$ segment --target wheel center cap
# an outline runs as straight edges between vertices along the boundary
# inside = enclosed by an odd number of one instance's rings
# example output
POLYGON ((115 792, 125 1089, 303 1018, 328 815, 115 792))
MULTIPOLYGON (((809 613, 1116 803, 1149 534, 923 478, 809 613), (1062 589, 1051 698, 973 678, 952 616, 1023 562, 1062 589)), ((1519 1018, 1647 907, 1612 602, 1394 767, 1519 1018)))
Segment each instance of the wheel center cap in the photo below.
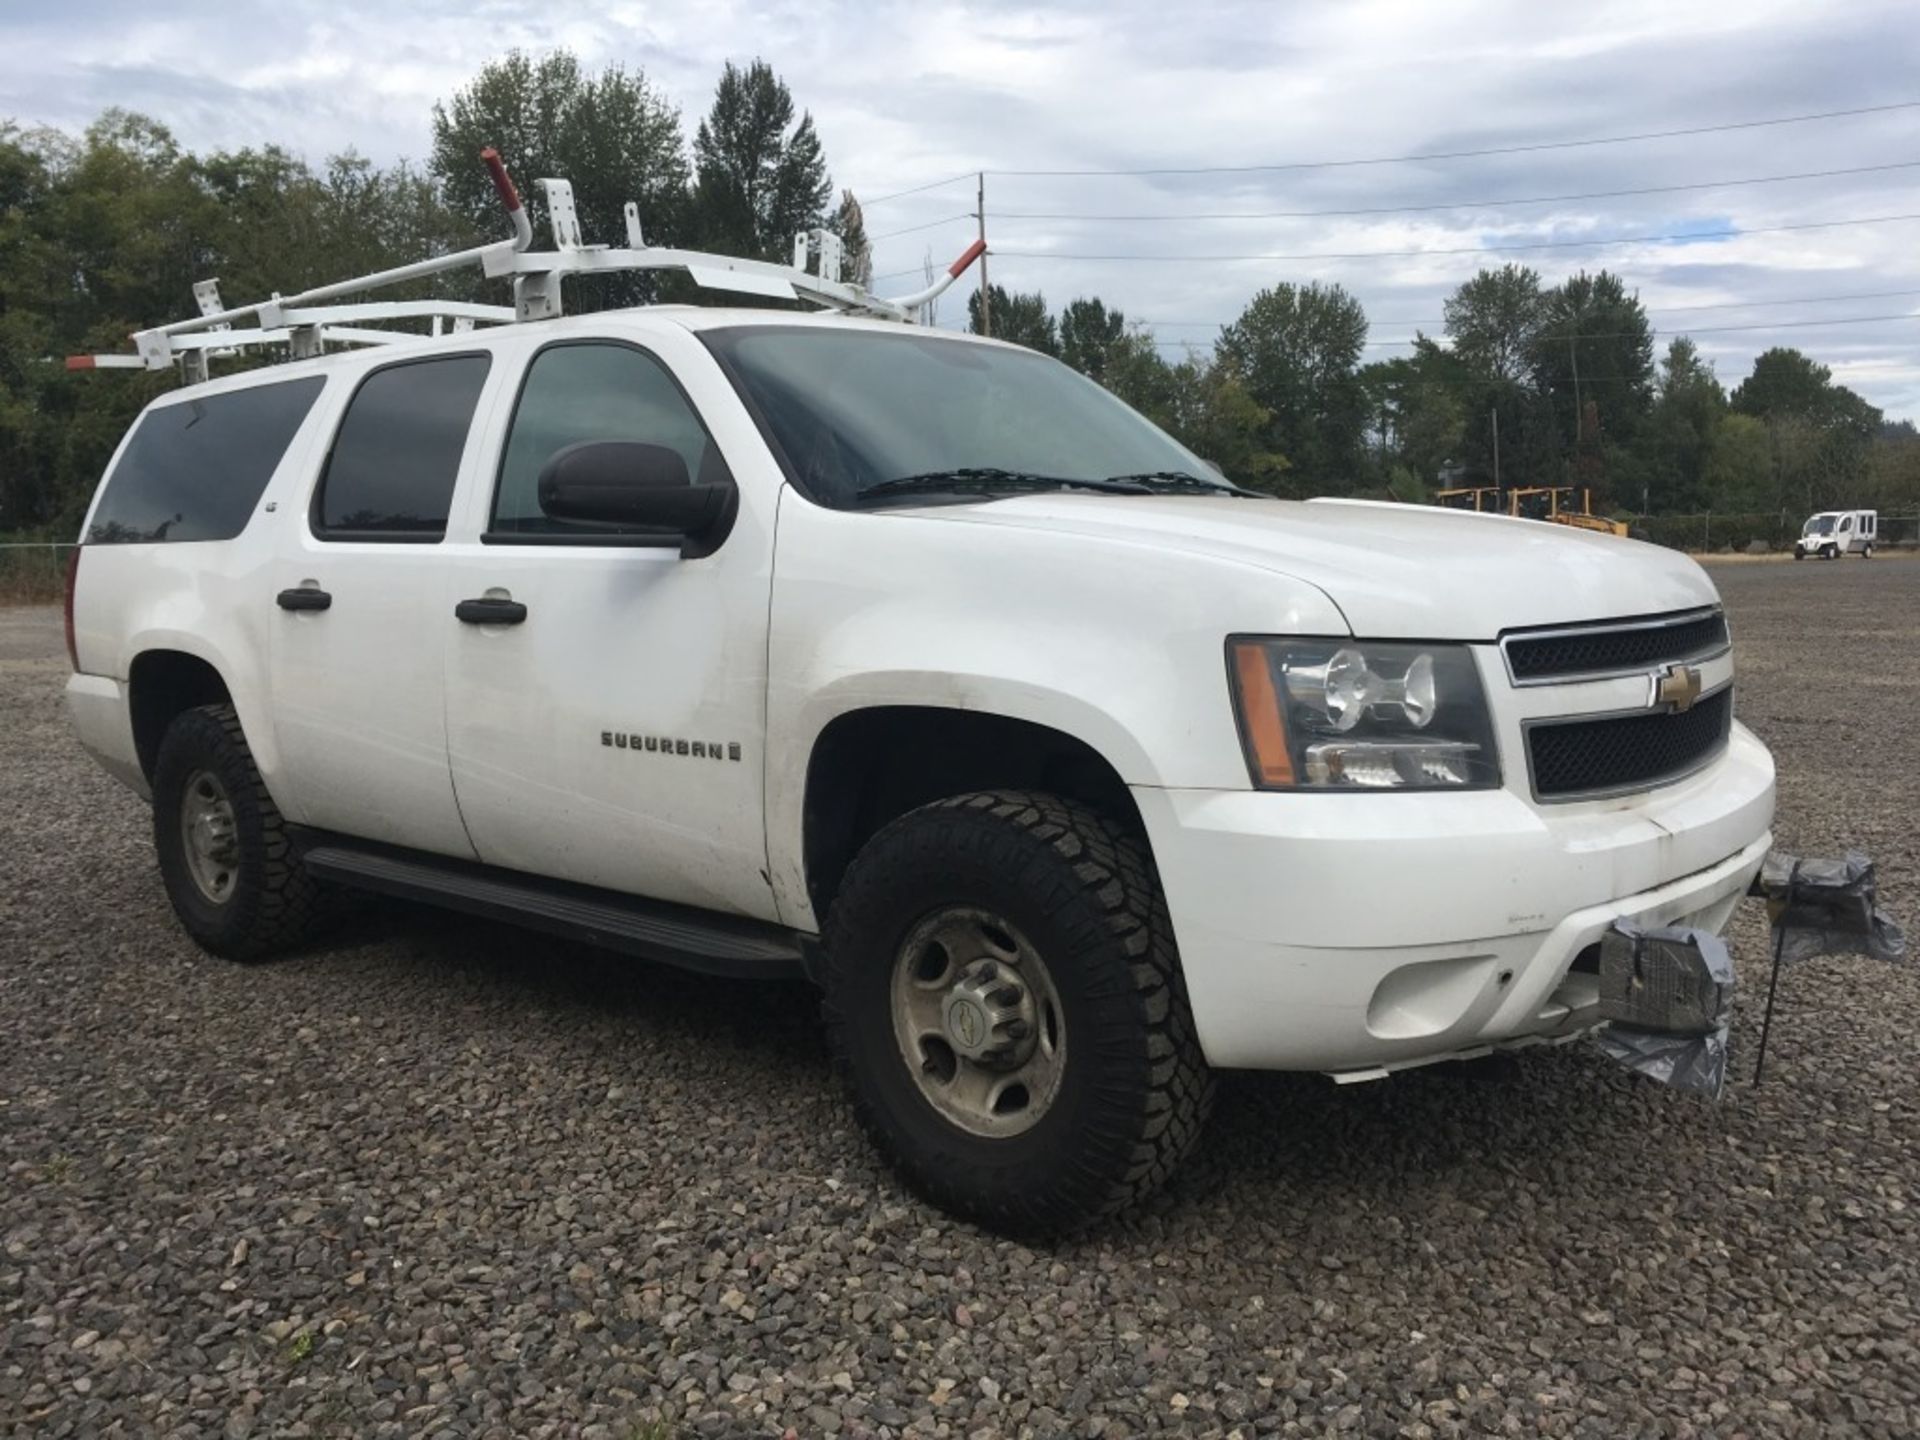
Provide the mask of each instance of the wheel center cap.
POLYGON ((988 1022, 983 1008, 968 996, 954 995, 947 1001, 945 1019, 949 1036, 956 1049, 970 1056, 979 1054, 988 1033, 988 1022))

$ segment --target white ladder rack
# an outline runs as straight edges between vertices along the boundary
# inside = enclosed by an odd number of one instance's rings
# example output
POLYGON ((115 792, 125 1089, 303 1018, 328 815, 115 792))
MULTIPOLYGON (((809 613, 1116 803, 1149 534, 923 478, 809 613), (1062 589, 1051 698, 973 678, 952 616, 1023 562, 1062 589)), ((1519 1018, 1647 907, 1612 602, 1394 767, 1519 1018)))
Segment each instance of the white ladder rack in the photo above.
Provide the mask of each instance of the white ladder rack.
POLYGON ((480 325, 555 319, 563 313, 562 282, 567 275, 683 270, 701 287, 813 304, 838 313, 916 323, 928 303, 946 290, 987 247, 978 239, 931 286, 905 297, 885 300, 840 279, 842 248, 839 237, 821 229, 796 237, 793 266, 644 244, 637 204, 625 204, 626 247, 587 245, 582 239, 569 180, 540 179, 555 249, 532 252, 532 224, 496 150, 481 152, 515 231, 508 239, 254 303, 223 309, 216 279, 194 285, 198 316, 133 333, 135 353, 69 356, 68 369, 135 368, 160 371, 179 365, 185 384, 207 379, 209 358, 258 347, 287 346, 296 359, 323 354, 329 344, 400 345, 480 325), (489 278, 511 278, 514 304, 506 306, 430 300, 342 302, 342 298, 476 265, 489 278), (429 319, 429 336, 406 330, 366 328, 363 322, 429 319), (816 272, 806 270, 810 252, 816 259, 816 272))

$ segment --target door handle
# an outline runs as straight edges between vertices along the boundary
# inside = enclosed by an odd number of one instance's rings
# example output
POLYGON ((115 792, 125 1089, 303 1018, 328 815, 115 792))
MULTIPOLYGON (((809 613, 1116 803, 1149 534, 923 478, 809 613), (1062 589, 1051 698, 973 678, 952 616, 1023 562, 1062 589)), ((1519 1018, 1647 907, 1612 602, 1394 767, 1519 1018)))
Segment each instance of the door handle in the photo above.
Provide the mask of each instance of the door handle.
POLYGON ((456 618, 463 623, 479 625, 518 625, 527 618, 528 611, 525 604, 508 599, 494 598, 479 598, 460 601, 455 608, 456 618))
POLYGON ((288 611, 324 611, 330 608, 332 601, 330 593, 317 588, 304 586, 280 590, 276 598, 277 606, 288 611))

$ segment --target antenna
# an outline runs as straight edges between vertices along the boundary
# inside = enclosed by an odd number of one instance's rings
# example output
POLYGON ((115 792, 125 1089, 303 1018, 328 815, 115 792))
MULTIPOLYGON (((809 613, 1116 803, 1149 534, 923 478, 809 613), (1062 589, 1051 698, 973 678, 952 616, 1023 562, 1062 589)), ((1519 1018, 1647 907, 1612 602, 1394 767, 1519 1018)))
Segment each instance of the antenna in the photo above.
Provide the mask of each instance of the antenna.
POLYGON ((625 247, 585 243, 568 179, 540 178, 554 249, 534 252, 531 221, 496 149, 481 151, 514 233, 507 239, 246 305, 222 308, 216 279, 194 286, 198 316, 133 333, 135 355, 70 356, 68 369, 129 368, 160 370, 179 364, 187 384, 207 379, 208 356, 233 354, 244 348, 285 345, 297 359, 323 354, 329 344, 400 345, 432 338, 409 331, 367 328, 354 322, 427 319, 436 335, 449 320, 457 331, 479 323, 512 323, 556 318, 563 314, 562 282, 566 275, 680 269, 703 287, 808 303, 844 314, 916 323, 929 303, 952 284, 986 248, 978 240, 938 280, 917 293, 890 301, 840 279, 844 252, 840 237, 822 229, 796 237, 793 266, 645 244, 637 204, 624 205, 625 247), (475 266, 487 277, 512 280, 512 307, 436 300, 335 303, 346 297, 475 266), (818 257, 817 274, 805 270, 810 250, 818 257))

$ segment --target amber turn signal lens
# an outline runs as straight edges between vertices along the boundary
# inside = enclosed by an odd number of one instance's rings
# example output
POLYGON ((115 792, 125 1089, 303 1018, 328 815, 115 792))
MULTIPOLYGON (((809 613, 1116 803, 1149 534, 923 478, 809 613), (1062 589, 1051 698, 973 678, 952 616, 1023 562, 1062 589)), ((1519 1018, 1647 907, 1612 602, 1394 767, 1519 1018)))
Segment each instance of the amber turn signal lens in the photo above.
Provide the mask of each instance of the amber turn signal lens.
POLYGON ((1269 652, 1261 643, 1240 641, 1232 646, 1241 722, 1250 761, 1259 784, 1270 786, 1292 786, 1296 780, 1279 697, 1272 676, 1269 652))

